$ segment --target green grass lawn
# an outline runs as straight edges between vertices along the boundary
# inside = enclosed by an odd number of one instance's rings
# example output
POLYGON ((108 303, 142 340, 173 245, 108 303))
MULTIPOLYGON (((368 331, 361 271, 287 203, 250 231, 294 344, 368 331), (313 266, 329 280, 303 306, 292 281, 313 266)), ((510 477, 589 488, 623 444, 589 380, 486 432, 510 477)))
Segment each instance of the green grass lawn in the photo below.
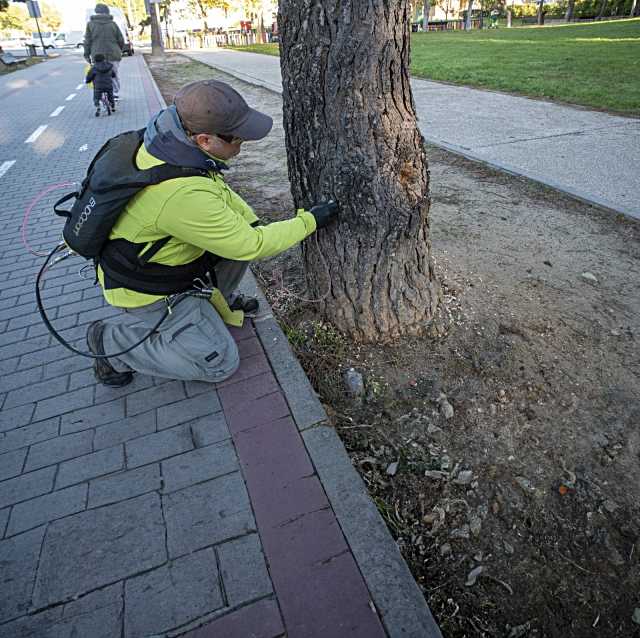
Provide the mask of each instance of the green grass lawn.
POLYGON ((433 32, 412 34, 411 71, 414 76, 547 98, 632 114, 640 115, 640 19, 588 23, 543 27, 529 27, 463 32, 433 32))
MULTIPOLYGON (((640 116, 640 19, 542 27, 501 28, 496 30, 416 33, 412 34, 411 71, 413 76, 472 86, 483 87, 599 108, 640 116)), ((279 55, 277 43, 238 48, 243 51, 279 55)))

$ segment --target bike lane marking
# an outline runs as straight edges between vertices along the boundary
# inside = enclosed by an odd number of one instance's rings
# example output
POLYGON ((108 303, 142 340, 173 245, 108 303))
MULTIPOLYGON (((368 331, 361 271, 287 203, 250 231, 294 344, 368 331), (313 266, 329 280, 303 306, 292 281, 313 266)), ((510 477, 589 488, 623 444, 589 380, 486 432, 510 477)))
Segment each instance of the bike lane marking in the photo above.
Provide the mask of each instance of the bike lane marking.
POLYGON ((50 117, 57 117, 62 111, 65 107, 66 106, 58 106, 50 115, 50 117))
POLYGON ((8 160, 10 161, 5 161, 1 164, 0 165, 0 178, 3 177, 6 172, 12 167, 16 160, 8 160))
POLYGON ((64 100, 67 101, 71 101, 76 95, 76 93, 72 93, 64 100))
POLYGON ((25 143, 34 143, 44 131, 45 130, 47 129, 47 125, 40 125, 25 141, 25 143))

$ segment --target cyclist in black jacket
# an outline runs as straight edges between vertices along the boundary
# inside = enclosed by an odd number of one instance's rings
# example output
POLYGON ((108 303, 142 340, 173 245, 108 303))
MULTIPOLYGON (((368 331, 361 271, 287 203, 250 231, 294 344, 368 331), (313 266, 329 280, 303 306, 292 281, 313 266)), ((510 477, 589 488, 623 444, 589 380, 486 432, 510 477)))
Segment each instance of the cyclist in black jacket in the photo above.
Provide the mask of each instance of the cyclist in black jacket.
POLYGON ((115 70, 112 64, 106 61, 104 55, 96 53, 93 65, 88 72, 85 80, 87 84, 93 82, 93 94, 94 104, 96 108, 95 117, 100 116, 100 106, 102 93, 106 93, 111 110, 115 112, 115 104, 113 88, 113 80, 116 76, 115 70))

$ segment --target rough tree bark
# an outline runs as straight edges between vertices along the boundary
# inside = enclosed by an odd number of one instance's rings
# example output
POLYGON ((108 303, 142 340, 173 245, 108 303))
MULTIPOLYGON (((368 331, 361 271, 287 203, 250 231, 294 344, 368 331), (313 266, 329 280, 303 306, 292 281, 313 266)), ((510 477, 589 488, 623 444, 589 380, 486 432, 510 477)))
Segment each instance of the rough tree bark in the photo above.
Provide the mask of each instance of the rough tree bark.
POLYGON ((438 304, 439 286, 434 275, 429 234, 429 176, 423 139, 418 129, 409 78, 410 8, 409 0, 280 0, 279 15, 285 129, 289 174, 295 205, 308 206, 318 200, 334 197, 340 206, 339 222, 318 232, 317 238, 330 270, 329 282, 314 239, 308 240, 303 248, 308 287, 311 295, 319 298, 330 284, 330 294, 319 306, 325 317, 356 341, 385 341, 403 334, 422 334, 430 323, 438 304))
POLYGON ((164 55, 164 47, 159 19, 158 9, 158 5, 154 3, 150 3, 151 32, 152 56, 157 56, 164 55))
POLYGON ((544 0, 539 0, 537 14, 537 24, 539 25, 543 25, 544 23, 545 12, 544 9, 544 0))

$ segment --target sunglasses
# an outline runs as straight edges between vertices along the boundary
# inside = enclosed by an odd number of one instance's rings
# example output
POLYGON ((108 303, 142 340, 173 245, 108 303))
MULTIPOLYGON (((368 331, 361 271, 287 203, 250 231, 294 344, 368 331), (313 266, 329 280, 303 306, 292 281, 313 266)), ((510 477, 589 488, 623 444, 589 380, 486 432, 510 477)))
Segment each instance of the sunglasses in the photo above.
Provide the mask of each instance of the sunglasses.
POLYGON ((216 136, 217 137, 221 139, 225 142, 229 144, 236 142, 240 142, 244 141, 242 139, 232 135, 226 135, 217 133, 216 136))

